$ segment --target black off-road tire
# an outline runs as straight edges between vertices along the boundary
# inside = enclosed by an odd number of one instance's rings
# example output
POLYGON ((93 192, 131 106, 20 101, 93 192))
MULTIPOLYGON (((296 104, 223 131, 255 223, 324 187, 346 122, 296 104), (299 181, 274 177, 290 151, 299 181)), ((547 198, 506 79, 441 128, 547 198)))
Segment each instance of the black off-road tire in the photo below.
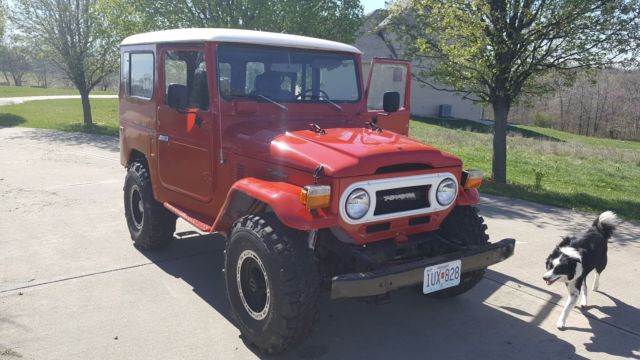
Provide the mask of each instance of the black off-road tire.
POLYGON ((267 354, 282 353, 298 343, 311 333, 317 320, 320 279, 315 255, 308 245, 305 233, 289 229, 282 225, 273 214, 265 213, 258 215, 247 215, 235 223, 226 244, 225 269, 225 281, 232 314, 238 327, 246 340, 256 346, 260 352, 267 354), (258 274, 251 280, 249 273, 258 274))
MULTIPOLYGON (((486 234, 487 226, 484 222, 484 220, 478 213, 477 208, 469 206, 458 206, 450 213, 441 226, 439 231, 439 235, 452 242, 461 246, 486 245, 490 237, 486 234)), ((485 269, 483 269, 462 274, 459 285, 432 293, 431 297, 443 299, 454 297, 462 294, 473 288, 484 276, 485 269)))
POLYGON ((130 233, 136 247, 141 250, 149 250, 163 247, 172 241, 176 226, 177 217, 166 209, 162 204, 156 201, 153 195, 152 187, 149 172, 145 165, 140 162, 134 162, 129 166, 124 185, 124 196, 125 216, 130 233))

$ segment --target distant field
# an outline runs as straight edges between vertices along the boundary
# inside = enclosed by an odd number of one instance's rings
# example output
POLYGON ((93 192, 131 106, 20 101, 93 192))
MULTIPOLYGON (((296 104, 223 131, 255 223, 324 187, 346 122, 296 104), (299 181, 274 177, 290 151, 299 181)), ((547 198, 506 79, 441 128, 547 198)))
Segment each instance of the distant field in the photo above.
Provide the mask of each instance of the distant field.
MULTIPOLYGON (((60 95, 80 95, 76 89, 66 88, 39 88, 23 86, 22 87, 8 86, 0 86, 0 98, 12 97, 35 96, 60 95)), ((116 93, 108 91, 106 92, 95 90, 90 93, 93 95, 109 95, 116 93)))
POLYGON ((118 136, 118 99, 91 99, 93 121, 95 125, 89 128, 84 127, 81 100, 71 99, 73 100, 52 100, 32 101, 14 105, 0 106, 0 126, 17 126, 52 129, 67 131, 76 131, 118 136))
MULTIPOLYGON (((596 212, 606 210, 613 210, 627 218, 640 219, 640 198, 637 185, 640 178, 640 143, 634 142, 592 138, 552 130, 533 127, 522 127, 527 133, 522 134, 514 130, 508 140, 508 186, 498 186, 487 181, 480 190, 484 193, 503 195, 565 207, 596 212), (543 174, 540 189, 535 188, 536 172, 543 174), (535 137, 537 132, 542 138, 535 137)), ((492 147, 492 136, 488 133, 469 131, 464 125, 457 128, 448 128, 441 125, 419 121, 411 121, 411 136, 462 158, 466 168, 483 170, 488 177, 491 173, 492 147)))

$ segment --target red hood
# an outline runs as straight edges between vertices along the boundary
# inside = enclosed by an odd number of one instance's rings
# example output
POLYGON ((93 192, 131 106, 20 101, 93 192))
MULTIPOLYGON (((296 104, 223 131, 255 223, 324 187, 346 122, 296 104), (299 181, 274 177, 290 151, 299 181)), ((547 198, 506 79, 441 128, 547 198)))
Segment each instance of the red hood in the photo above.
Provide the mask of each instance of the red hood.
POLYGON ((326 134, 319 134, 309 130, 304 130, 285 132, 273 129, 244 129, 234 136, 234 143, 229 145, 243 155, 258 158, 265 161, 279 163, 289 167, 312 172, 319 165, 323 165, 325 175, 335 177, 344 177, 374 174, 378 168, 396 164, 425 164, 433 168, 462 166, 461 160, 454 156, 404 136, 388 131, 378 132, 362 128, 326 128, 326 134))

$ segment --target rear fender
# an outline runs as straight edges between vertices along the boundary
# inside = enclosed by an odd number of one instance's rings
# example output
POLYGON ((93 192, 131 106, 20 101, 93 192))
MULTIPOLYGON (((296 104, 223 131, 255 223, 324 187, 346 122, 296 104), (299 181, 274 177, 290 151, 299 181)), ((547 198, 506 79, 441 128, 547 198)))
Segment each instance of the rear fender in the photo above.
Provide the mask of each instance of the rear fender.
POLYGON ((334 226, 337 222, 337 217, 319 209, 315 215, 302 204, 299 199, 301 187, 283 182, 272 182, 254 178, 245 178, 234 183, 228 193, 227 198, 213 227, 212 231, 227 233, 235 221, 245 215, 261 211, 265 205, 272 209, 279 220, 287 227, 304 231, 315 230, 334 226))

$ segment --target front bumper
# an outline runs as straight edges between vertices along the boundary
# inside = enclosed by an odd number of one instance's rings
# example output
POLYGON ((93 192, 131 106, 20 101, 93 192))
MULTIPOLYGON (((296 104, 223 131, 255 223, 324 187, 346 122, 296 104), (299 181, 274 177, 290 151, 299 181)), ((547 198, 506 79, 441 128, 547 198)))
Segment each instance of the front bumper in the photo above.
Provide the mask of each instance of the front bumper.
POLYGON ((409 263, 395 265, 365 273, 353 273, 336 276, 332 278, 331 299, 370 296, 380 295, 400 288, 423 283, 424 268, 431 266, 455 260, 461 260, 462 273, 479 270, 502 261, 513 255, 515 246, 515 239, 504 239, 496 243, 478 247, 473 247, 435 257, 409 263))

